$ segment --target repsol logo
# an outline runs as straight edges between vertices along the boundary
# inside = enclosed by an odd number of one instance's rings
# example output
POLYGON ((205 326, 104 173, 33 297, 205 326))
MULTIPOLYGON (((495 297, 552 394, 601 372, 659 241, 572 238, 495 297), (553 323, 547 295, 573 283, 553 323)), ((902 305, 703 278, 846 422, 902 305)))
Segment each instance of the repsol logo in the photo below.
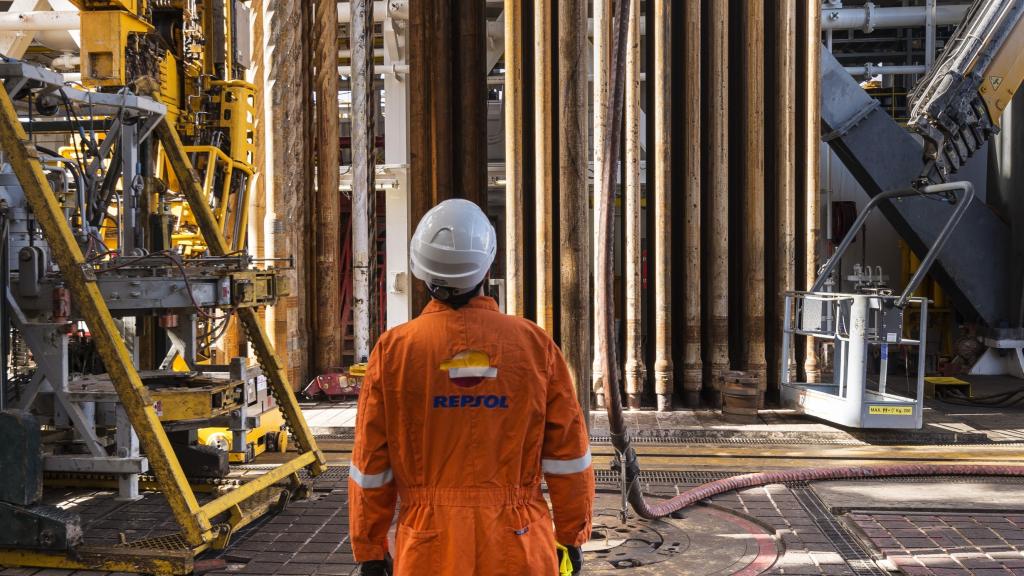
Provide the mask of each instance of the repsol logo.
POLYGON ((488 395, 442 395, 433 397, 433 408, 477 408, 481 407, 491 409, 508 409, 508 396, 488 395))

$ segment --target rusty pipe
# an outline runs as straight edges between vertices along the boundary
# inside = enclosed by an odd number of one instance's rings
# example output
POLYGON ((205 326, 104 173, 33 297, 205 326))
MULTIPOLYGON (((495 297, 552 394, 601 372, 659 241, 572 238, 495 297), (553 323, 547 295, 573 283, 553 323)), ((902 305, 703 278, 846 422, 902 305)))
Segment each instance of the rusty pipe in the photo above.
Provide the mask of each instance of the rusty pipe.
MULTIPOLYGON (((594 211, 594 259, 595 281, 594 300, 595 320, 601 314, 604 303, 599 297, 597 275, 601 273, 600 254, 601 232, 599 224, 603 219, 604 204, 596 199, 596 194, 605 189, 606 174, 613 179, 609 186, 614 186, 614 170, 606 170, 606 157, 605 143, 607 135, 612 128, 608 122, 609 82, 610 70, 611 12, 612 0, 594 0, 593 9, 593 69, 594 73, 593 84, 594 95, 593 100, 594 127, 593 176, 595 194, 594 211)), ((592 370, 592 384, 597 406, 601 408, 605 404, 604 366, 603 350, 600 341, 600 333, 595 324, 594 337, 594 348, 592 370)))
POLYGON ((592 339, 591 333, 590 282, 591 274, 589 218, 587 90, 587 40, 582 23, 586 21, 588 0, 560 0, 558 4, 558 18, 559 170, 559 222, 560 326, 561 346, 576 387, 577 397, 588 420, 590 415, 592 339))
POLYGON ((534 5, 534 151, 535 181, 535 250, 537 255, 535 275, 536 291, 536 323, 550 334, 554 332, 553 312, 554 272, 552 242, 552 224, 554 177, 554 137, 553 133, 554 99, 551 91, 554 86, 553 25, 553 0, 535 0, 534 5))
POLYGON ((626 58, 626 77, 625 81, 626 99, 625 119, 626 123, 626 140, 625 209, 626 213, 625 278, 625 297, 626 301, 625 318, 626 338, 624 372, 628 407, 638 410, 646 379, 646 369, 643 361, 641 302, 642 295, 641 266, 641 192, 640 169, 640 124, 641 120, 640 103, 640 0, 630 0, 629 23, 626 58))
POLYGON ((352 300, 353 317, 354 351, 356 361, 361 362, 369 357, 371 345, 371 329, 370 244, 371 194, 375 194, 374 175, 373 105, 371 98, 373 94, 373 69, 372 42, 373 26, 370 0, 353 0, 350 30, 353 69, 352 84, 352 250, 353 285, 352 300))
MULTIPOLYGON (((448 161, 452 163, 453 195, 472 201, 486 211, 487 207, 488 168, 487 149, 487 88, 485 77, 487 46, 487 20, 485 16, 485 0, 462 0, 452 3, 453 39, 451 46, 453 61, 451 68, 452 80, 452 92, 449 106, 453 129, 452 153, 448 161)), ((389 7, 402 3, 391 0, 389 7)))
POLYGON ((710 275, 707 298, 710 323, 710 348, 708 355, 712 390, 711 401, 713 407, 721 406, 720 379, 723 372, 729 369, 728 313, 729 295, 729 251, 728 247, 729 201, 729 186, 728 97, 729 84, 728 80, 729 56, 728 33, 729 2, 714 1, 710 3, 711 11, 709 37, 710 51, 708 93, 718 95, 708 103, 709 138, 710 142, 709 193, 710 226, 707 238, 707 254, 710 260, 706 265, 710 275))
MULTIPOLYGON (((775 76, 778 80, 774 97, 775 133, 776 141, 773 146, 777 152, 774 173, 776 196, 777 231, 775 252, 776 272, 775 294, 777 299, 772 333, 781 333, 782 328, 785 293, 795 290, 795 270, 796 264, 795 241, 796 204, 795 197, 795 137, 796 115, 795 99, 796 71, 794 55, 796 51, 796 0, 781 0, 774 15, 776 45, 774 54, 775 76)), ((795 374, 795 356, 790 350, 791 373, 795 374)))
POLYGON ((692 0, 686 4, 684 19, 685 34, 684 39, 685 70, 689 80, 684 87, 684 138, 685 142, 684 167, 685 188, 684 192, 685 262, 683 300, 685 319, 682 368, 684 402, 687 407, 694 408, 699 407, 703 378, 701 323, 701 122, 701 0, 692 0))
POLYGON ((505 187, 506 313, 520 316, 524 315, 524 233, 522 212, 523 206, 523 68, 521 40, 522 36, 522 0, 505 0, 504 5, 505 82, 503 103, 505 107, 505 187))
POLYGON ((764 123, 765 119, 764 100, 764 38, 765 16, 763 0, 749 0, 743 3, 744 37, 743 68, 746 85, 743 95, 745 111, 744 120, 745 168, 743 172, 745 204, 745 222, 743 264, 744 274, 745 310, 746 370, 756 377, 760 391, 765 385, 765 301, 764 236, 765 232, 764 209, 765 192, 764 187, 764 123))
MULTIPOLYGON (((820 21, 821 15, 820 0, 806 0, 807 16, 805 32, 803 40, 806 44, 806 69, 804 83, 807 110, 804 125, 802 126, 806 158, 806 169, 804 174, 806 225, 805 279, 808 286, 812 283, 817 275, 820 234, 818 201, 819 197, 820 127, 820 21)), ((816 382, 822 378, 815 338, 806 338, 804 368, 807 382, 816 382)))
POLYGON ((670 71, 671 37, 671 4, 669 0, 655 0, 654 5, 655 28, 654 33, 654 97, 653 101, 655 130, 654 141, 655 172, 654 178, 655 242, 655 263, 653 280, 655 284, 655 347, 654 380, 657 397, 657 410, 669 411, 672 407, 673 368, 671 348, 671 140, 671 86, 670 71))
MULTIPOLYGON (((341 294, 337 288, 341 282, 341 243, 338 238, 341 215, 341 197, 339 191, 339 152, 338 75, 335 71, 338 29, 336 3, 320 0, 316 6, 316 19, 314 23, 315 49, 318 64, 315 78, 317 131, 317 209, 313 212, 315 220, 315 279, 318 313, 312 315, 316 330, 315 349, 315 371, 323 373, 342 364, 343 344, 338 326, 345 320, 341 318, 341 294)), ((358 39, 352 36, 350 42, 372 43, 372 38, 358 39)))

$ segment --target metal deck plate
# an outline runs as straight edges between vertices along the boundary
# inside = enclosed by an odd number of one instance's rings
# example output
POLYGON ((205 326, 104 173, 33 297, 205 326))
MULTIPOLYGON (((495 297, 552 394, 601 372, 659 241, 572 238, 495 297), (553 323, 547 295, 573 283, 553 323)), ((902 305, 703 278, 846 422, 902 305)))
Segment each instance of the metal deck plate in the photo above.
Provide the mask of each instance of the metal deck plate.
POLYGON ((757 524, 743 517, 712 507, 698 507, 688 510, 685 519, 647 520, 632 516, 625 523, 619 522, 617 497, 599 495, 594 514, 592 538, 584 547, 586 573, 591 574, 627 574, 706 576, 744 573, 757 574, 774 564, 777 557, 775 539, 757 524))

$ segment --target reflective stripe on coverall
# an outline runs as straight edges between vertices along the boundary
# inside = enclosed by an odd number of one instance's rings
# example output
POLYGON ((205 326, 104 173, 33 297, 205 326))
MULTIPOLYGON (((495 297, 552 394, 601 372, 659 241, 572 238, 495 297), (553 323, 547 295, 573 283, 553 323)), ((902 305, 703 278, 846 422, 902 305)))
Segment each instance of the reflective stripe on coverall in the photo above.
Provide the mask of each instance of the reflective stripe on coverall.
POLYGON ((585 421, 563 356, 547 334, 531 322, 501 313, 492 299, 478 296, 457 311, 433 300, 420 317, 383 334, 371 354, 360 395, 349 483, 350 535, 354 557, 360 562, 383 558, 388 548, 387 536, 397 500, 401 500, 395 551, 397 576, 442 574, 540 576, 557 574, 555 542, 579 547, 589 538, 594 491, 594 476, 585 421), (553 508, 553 520, 539 487, 544 474, 553 508))

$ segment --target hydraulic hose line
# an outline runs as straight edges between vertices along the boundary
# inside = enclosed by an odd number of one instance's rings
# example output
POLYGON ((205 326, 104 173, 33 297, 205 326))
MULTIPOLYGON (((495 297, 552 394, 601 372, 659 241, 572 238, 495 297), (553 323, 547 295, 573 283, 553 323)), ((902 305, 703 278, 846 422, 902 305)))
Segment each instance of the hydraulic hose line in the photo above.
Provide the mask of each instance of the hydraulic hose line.
POLYGON ((595 275, 597 344, 602 353, 604 390, 611 442, 617 453, 615 467, 621 474, 625 501, 644 519, 655 519, 664 517, 719 494, 741 489, 788 482, 916 476, 1024 476, 1024 467, 992 465, 930 465, 908 464, 849 467, 826 467, 753 473, 710 482, 687 491, 671 499, 651 505, 645 500, 639 484, 640 468, 636 453, 631 444, 622 414, 622 403, 617 377, 614 343, 615 336, 611 313, 614 308, 612 285, 613 275, 613 205, 615 176, 613 172, 619 161, 622 119, 625 103, 625 69, 627 42, 629 0, 613 0, 613 25, 609 97, 606 103, 610 127, 602 144, 606 159, 597 200, 601 205, 600 219, 595 223, 599 230, 595 275))
POLYGON ((940 464, 936 465, 902 464, 892 465, 837 467, 824 467, 764 472, 736 476, 707 483, 687 491, 669 500, 652 505, 648 504, 640 491, 636 476, 629 486, 628 501, 639 516, 650 520, 663 517, 725 492, 773 484, 793 482, 917 476, 1007 476, 1024 477, 1024 466, 940 464))

